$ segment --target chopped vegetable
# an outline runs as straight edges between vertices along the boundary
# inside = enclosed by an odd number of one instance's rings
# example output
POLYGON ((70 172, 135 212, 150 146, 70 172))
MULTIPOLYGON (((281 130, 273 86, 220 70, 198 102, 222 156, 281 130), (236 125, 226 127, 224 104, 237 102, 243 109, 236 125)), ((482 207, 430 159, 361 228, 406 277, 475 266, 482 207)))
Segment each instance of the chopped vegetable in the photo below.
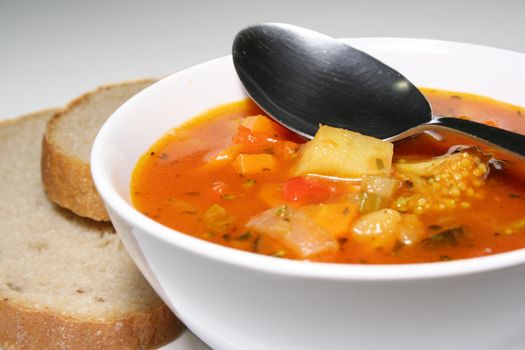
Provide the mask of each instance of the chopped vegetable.
POLYGON ((214 155, 209 158, 205 163, 204 168, 212 170, 217 167, 225 166, 231 162, 236 159, 236 157, 240 154, 241 150, 241 145, 230 145, 218 153, 214 152, 214 155))
POLYGON ((304 207, 304 211, 320 225, 326 229, 332 236, 339 237, 349 233, 351 225, 355 220, 358 214, 357 207, 355 204, 347 203, 336 203, 332 204, 325 204, 309 205, 304 207))
POLYGON ((261 235, 262 239, 266 240, 270 240, 276 245, 289 252, 298 258, 305 259, 311 258, 322 255, 324 256, 334 254, 338 248, 338 244, 336 239, 322 227, 306 214, 303 211, 289 207, 281 207, 266 210, 250 219, 246 225, 248 229, 261 235))
POLYGON ((281 188, 281 184, 277 183, 263 183, 258 193, 258 197, 265 203, 270 207, 274 207, 284 203, 284 200, 281 188))
POLYGON ((275 138, 279 137, 283 132, 284 128, 267 117, 262 115, 257 115, 255 116, 251 116, 244 118, 241 124, 243 127, 248 128, 251 132, 256 133, 263 134, 266 136, 271 136, 275 138))
POLYGON ((393 150, 393 144, 378 139, 363 135, 347 130, 326 126, 321 126, 313 139, 306 144, 294 172, 295 175, 314 174, 350 178, 360 178, 367 174, 380 175, 390 175, 393 150))
POLYGON ((395 249, 399 241, 406 246, 420 241, 424 235, 424 228, 417 216, 409 214, 403 214, 391 209, 383 209, 362 216, 356 221, 353 227, 354 238, 358 241, 372 248, 382 248, 385 252, 389 252, 395 249))
POLYGON ((207 229, 214 233, 226 233, 230 229, 233 224, 234 220, 232 216, 220 205, 214 204, 204 213, 204 221, 207 229))
POLYGON ((254 187, 256 183, 256 180, 254 179, 245 179, 242 184, 242 187, 246 189, 248 189, 254 187))
POLYGON ((465 230, 463 226, 456 226, 458 227, 453 227, 439 232, 431 235, 420 243, 425 246, 430 248, 434 248, 446 246, 453 246, 457 245, 460 239, 464 238, 465 234, 465 230))
POLYGON ((337 189, 331 181, 317 177, 305 176, 295 177, 288 180, 283 184, 283 193, 284 199, 290 202, 295 202, 303 204, 321 203, 327 200, 337 189))
POLYGON ((374 175, 365 175, 361 183, 360 193, 358 198, 359 204, 359 210, 363 213, 367 213, 379 210, 385 208, 390 204, 393 194, 400 186, 400 180, 374 175))
POLYGON ((259 152, 264 149, 275 146, 278 141, 275 137, 260 133, 256 133, 245 127, 241 125, 232 139, 232 143, 239 146, 244 153, 252 153, 259 152))
POLYGON ((362 213, 368 213, 373 212, 386 207, 388 202, 385 198, 379 195, 372 193, 364 192, 359 194, 358 201, 359 199, 359 211, 362 213))
POLYGON ((382 176, 371 175, 367 175, 363 177, 361 184, 361 191, 364 192, 377 195, 385 198, 390 199, 398 188, 400 187, 400 181, 396 179, 391 178, 382 176))
POLYGON ((398 239, 405 245, 410 245, 419 242, 424 238, 426 234, 424 226, 419 217, 413 214, 402 214, 402 218, 401 222, 399 226, 399 235, 398 239))
POLYGON ((276 166, 276 161, 273 155, 267 154, 240 154, 235 160, 232 164, 234 165, 239 173, 245 175, 257 174, 266 171, 271 171, 275 170, 276 166))
POLYGON ((185 200, 174 198, 169 198, 166 203, 166 207, 168 210, 177 212, 182 213, 191 213, 189 212, 197 213, 197 209, 194 205, 189 202, 185 200))
POLYGON ((238 197, 236 195, 232 194, 227 194, 223 195, 219 198, 230 201, 232 200, 234 200, 238 197))
POLYGON ((283 257, 287 251, 275 240, 271 237, 267 235, 259 235, 255 241, 253 247, 254 251, 258 253, 278 257, 283 257))
POLYGON ((288 161, 293 159, 298 155, 298 151, 300 147, 298 143, 290 141, 279 142, 277 149, 277 153, 282 160, 288 161))
POLYGON ((472 200, 483 198, 483 188, 489 169, 486 163, 482 161, 482 156, 474 152, 461 151, 461 152, 435 158, 429 161, 415 162, 397 162, 393 165, 396 171, 395 175, 403 181, 409 181, 413 186, 414 191, 411 195, 399 197, 394 204, 394 208, 403 212, 412 212, 419 214, 429 210, 441 210, 458 208, 470 208, 472 200))
POLYGON ((362 216, 354 223, 353 230, 354 238, 358 241, 372 248, 382 248, 386 251, 389 251, 393 249, 399 237, 399 227, 401 223, 402 217, 400 213, 391 209, 384 209, 369 213, 362 216))

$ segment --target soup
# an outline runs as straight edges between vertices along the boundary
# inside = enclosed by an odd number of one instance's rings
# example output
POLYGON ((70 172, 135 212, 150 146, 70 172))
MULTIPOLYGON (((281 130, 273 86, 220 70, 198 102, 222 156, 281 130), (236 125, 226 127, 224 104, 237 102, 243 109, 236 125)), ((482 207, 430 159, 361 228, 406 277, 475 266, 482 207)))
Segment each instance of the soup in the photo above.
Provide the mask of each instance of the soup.
MULTIPOLYGON (((505 161, 505 155, 480 148, 456 133, 425 133, 396 145, 340 129, 323 126, 310 142, 272 121, 248 100, 217 107, 195 118, 161 138, 140 159, 132 175, 131 195, 134 206, 152 219, 184 233, 232 248, 283 258, 342 263, 388 264, 445 261, 493 254, 525 247, 525 190, 519 166, 505 161)), ((524 109, 479 96, 424 89, 436 114, 456 115, 525 134, 524 109)))

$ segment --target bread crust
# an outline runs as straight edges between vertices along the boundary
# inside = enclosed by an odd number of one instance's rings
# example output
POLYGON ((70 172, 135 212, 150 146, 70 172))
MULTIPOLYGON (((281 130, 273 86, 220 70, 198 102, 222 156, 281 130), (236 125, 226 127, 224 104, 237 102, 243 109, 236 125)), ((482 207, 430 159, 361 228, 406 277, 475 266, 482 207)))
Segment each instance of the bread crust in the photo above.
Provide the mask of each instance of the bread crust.
MULTIPOLYGON (((0 348, 5 349, 142 349, 157 348, 175 339, 184 330, 184 326, 160 299, 144 310, 118 313, 112 318, 97 318, 97 316, 74 317, 66 312, 38 306, 38 301, 18 301, 0 292, 0 348)), ((20 132, 24 131, 25 122, 38 119, 43 122, 34 125, 39 128, 59 110, 49 109, 24 116, 0 122, 0 128, 20 124, 20 132)), ((34 149, 40 149, 31 140, 27 139, 26 143, 35 145, 34 149)), ((3 238, 9 242, 9 232, 5 232, 3 238)), ((24 213, 20 213, 20 220, 26 220, 24 213)), ((61 300, 57 295, 56 303, 60 306, 61 300)), ((94 225, 110 225, 93 222, 94 225)), ((60 274, 60 265, 55 272, 60 274)), ((9 281, 0 280, 2 284, 9 281)), ((42 135, 39 130, 38 136, 42 135)))
POLYGON ((72 211, 78 215, 100 221, 110 221, 109 216, 92 180, 89 162, 88 163, 62 149, 57 141, 52 138, 54 129, 61 118, 66 118, 69 113, 81 105, 89 103, 93 96, 103 91, 134 84, 146 84, 155 82, 155 79, 141 79, 121 83, 105 85, 84 94, 72 101, 64 108, 53 116, 48 123, 43 140, 41 166, 43 183, 49 199, 59 205, 72 211))
POLYGON ((43 184, 49 199, 53 202, 72 211, 79 216, 86 217, 99 221, 109 221, 109 217, 102 201, 97 191, 91 176, 89 164, 86 163, 75 157, 64 154, 58 145, 54 144, 49 138, 49 133, 46 132, 42 142, 42 154, 41 167, 43 184))
POLYGON ((176 338, 184 329, 183 325, 164 304, 154 309, 144 313, 136 313, 125 318, 102 322, 79 320, 60 315, 44 310, 36 310, 13 304, 8 300, 4 299, 0 301, 0 344, 3 349, 89 349, 147 349, 156 348, 166 344, 176 338))

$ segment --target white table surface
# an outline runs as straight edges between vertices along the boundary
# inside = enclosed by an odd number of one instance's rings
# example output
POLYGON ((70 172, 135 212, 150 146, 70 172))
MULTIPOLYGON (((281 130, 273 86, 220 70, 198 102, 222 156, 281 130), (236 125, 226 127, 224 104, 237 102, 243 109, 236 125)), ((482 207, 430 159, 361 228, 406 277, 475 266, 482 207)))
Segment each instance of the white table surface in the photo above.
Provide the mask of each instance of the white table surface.
MULTIPOLYGON (((308 27, 336 37, 365 37, 376 36, 428 38, 468 42, 525 52, 525 0, 432 0, 352 0, 296 1, 278 0, 240 1, 174 0, 170 1, 62 0, 0 0, 0 119, 10 118, 45 108, 64 105, 73 98, 102 84, 143 77, 161 77, 206 60, 229 54, 234 34, 247 25, 262 22, 286 22, 308 27)), ((205 349, 204 345, 188 332, 165 349, 190 350, 205 349)))

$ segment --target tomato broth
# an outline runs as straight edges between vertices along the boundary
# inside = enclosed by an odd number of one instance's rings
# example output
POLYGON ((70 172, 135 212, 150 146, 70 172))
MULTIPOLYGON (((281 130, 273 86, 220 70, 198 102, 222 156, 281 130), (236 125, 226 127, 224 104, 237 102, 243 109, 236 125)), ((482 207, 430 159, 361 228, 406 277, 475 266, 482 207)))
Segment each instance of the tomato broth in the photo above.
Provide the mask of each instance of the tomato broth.
MULTIPOLYGON (((373 172, 358 176, 342 176, 321 170, 320 174, 297 171, 309 151, 305 140, 264 117, 264 113, 252 101, 246 100, 212 109, 169 132, 151 147, 140 159, 132 175, 131 194, 133 205, 146 216, 180 232, 232 248, 284 258, 341 263, 376 264, 414 263, 444 261, 489 255, 525 247, 525 187, 522 177, 515 174, 505 161, 493 162, 484 150, 464 148, 455 153, 447 152, 454 145, 468 145, 470 141, 454 133, 442 133, 439 138, 425 133, 395 145, 390 172, 382 159, 376 157, 373 172)), ((525 134, 525 109, 475 95, 429 89, 422 90, 431 102, 435 114, 466 118, 525 134)))

